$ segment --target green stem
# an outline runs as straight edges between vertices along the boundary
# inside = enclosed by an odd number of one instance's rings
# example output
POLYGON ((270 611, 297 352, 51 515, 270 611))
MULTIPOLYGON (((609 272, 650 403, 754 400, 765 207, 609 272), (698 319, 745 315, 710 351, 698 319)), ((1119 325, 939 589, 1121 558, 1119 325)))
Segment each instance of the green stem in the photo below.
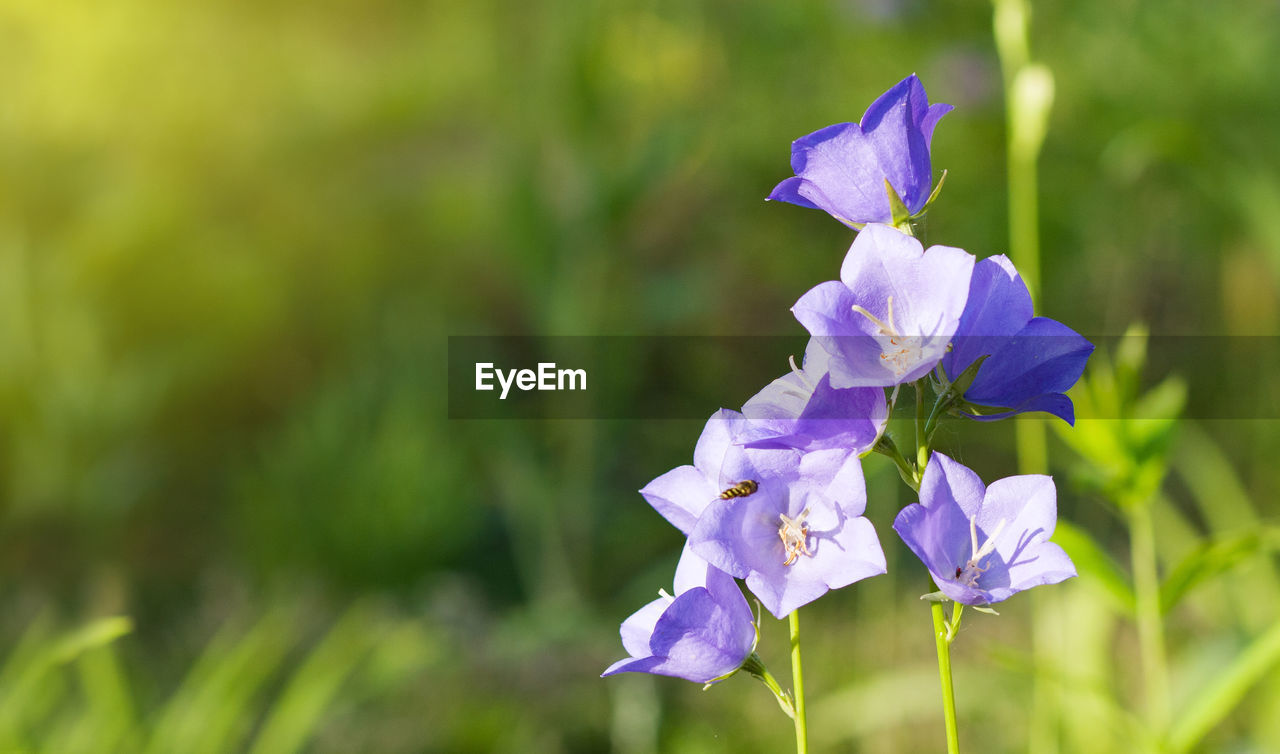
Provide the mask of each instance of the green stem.
POLYGON ((1131 555, 1135 592, 1135 608, 1143 670, 1148 724, 1155 738, 1162 738, 1170 723, 1169 701, 1167 696, 1168 678, 1159 591, 1153 523, 1149 504, 1141 504, 1130 509, 1128 513, 1131 541, 1131 555))
POLYGON ((887 456, 894 462, 904 483, 913 489, 918 490, 919 485, 915 478, 915 469, 904 457, 894 441, 887 434, 882 436, 874 448, 875 451, 887 456))
POLYGON ((793 677, 793 704, 797 754, 807 754, 808 750, 807 728, 803 684, 803 676, 800 651, 798 610, 791 612, 789 617, 792 667, 793 677))
POLYGON ((931 608, 943 700, 944 715, 948 754, 958 754, 959 750, 958 734, 949 647, 950 643, 950 633, 942 602, 933 602, 931 608))
POLYGON ((926 380, 922 378, 915 383, 916 399, 916 433, 917 455, 916 461, 917 481, 917 486, 924 473, 924 469, 928 461, 929 449, 929 439, 926 433, 926 422, 924 408, 924 384, 926 380))
POLYGON ((765 684, 768 689, 773 693, 782 711, 789 717, 794 719, 795 715, 794 709, 790 698, 764 664, 759 655, 753 652, 743 664, 742 669, 765 684))

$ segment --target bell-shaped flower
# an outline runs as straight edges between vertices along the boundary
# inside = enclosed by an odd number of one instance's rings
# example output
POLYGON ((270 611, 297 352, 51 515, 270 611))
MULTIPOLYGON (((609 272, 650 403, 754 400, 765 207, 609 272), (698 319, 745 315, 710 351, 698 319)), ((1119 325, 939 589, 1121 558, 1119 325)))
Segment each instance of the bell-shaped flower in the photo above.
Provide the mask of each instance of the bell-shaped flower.
POLYGON ((715 500, 743 497, 754 494, 758 488, 787 483, 773 480, 789 475, 794 476, 799 464, 800 452, 796 450, 762 449, 745 448, 734 443, 734 435, 744 424, 744 417, 736 412, 722 408, 708 420, 695 448, 693 465, 680 466, 653 480, 639 492, 667 520, 687 535, 710 503, 715 500))
POLYGON ((768 611, 779 619, 831 590, 886 571, 885 558, 872 524, 863 516, 866 500, 865 482, 856 452, 836 449, 808 452, 801 459, 798 477, 791 484, 763 486, 752 496, 714 501, 703 513, 689 538, 692 549, 716 567, 745 580, 748 587, 768 611))
POLYGON ((775 380, 746 402, 741 410, 745 418, 735 436, 734 441, 749 448, 795 448, 806 451, 836 448, 850 449, 860 454, 870 449, 882 432, 888 417, 888 406, 882 388, 853 388, 837 389, 832 387, 828 367, 829 356, 816 340, 811 339, 806 347, 801 370, 792 361, 792 372, 775 380))
POLYGON ((949 379, 954 380, 980 357, 987 356, 962 396, 968 404, 1007 409, 983 415, 968 414, 976 419, 994 420, 1029 411, 1045 411, 1074 424, 1074 406, 1064 393, 1080 378, 1094 345, 1063 324, 1048 318, 1033 316, 1033 305, 1028 289, 1011 262, 1003 254, 979 261, 973 270, 967 303, 956 332, 951 351, 941 361, 949 379))
POLYGON ((925 251, 917 239, 884 225, 868 225, 855 239, 843 262, 840 281, 823 282, 803 295, 792 308, 794 315, 829 354, 830 385, 834 388, 865 387, 887 387, 918 379, 931 371, 945 354, 960 321, 968 295, 975 257, 957 247, 935 246, 925 251))
POLYGON ((793 141, 791 164, 796 175, 779 183, 767 198, 825 211, 844 224, 856 228, 866 223, 889 223, 893 218, 885 186, 886 179, 912 214, 922 211, 929 197, 932 183, 930 148, 933 131, 939 119, 953 108, 945 104, 929 105, 926 91, 914 73, 891 88, 872 103, 858 123, 843 123, 830 126, 793 141))
POLYGON ((620 633, 624 648, 630 656, 616 662, 602 673, 602 677, 624 672, 642 672, 677 677, 700 683, 708 683, 722 679, 737 671, 754 651, 758 634, 749 605, 732 576, 712 567, 691 551, 687 544, 675 574, 675 596, 664 593, 622 622, 620 633))
POLYGON ((1040 585, 1057 583, 1077 575, 1073 563, 1059 546, 1048 541, 1056 525, 1056 489, 1051 476, 1027 475, 999 479, 986 488, 976 473, 943 454, 934 451, 921 480, 919 503, 907 506, 897 516, 893 528, 928 569, 940 590, 949 598, 965 605, 984 605, 1002 601, 1016 593, 1040 585))

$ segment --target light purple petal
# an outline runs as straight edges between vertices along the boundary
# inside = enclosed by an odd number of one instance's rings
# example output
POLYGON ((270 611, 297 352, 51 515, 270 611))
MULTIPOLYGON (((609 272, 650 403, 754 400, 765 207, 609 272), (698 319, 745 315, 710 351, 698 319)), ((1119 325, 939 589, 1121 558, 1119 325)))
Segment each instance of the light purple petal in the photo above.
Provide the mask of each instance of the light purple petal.
POLYGON ((727 454, 740 452, 733 444, 732 439, 737 422, 741 419, 741 415, 736 412, 725 409, 721 409, 711 416, 697 442, 694 453, 694 467, 713 480, 719 476, 727 454))
POLYGON ((870 105, 859 123, 840 123, 820 129, 793 142, 791 164, 795 177, 779 184, 768 198, 824 210, 845 224, 855 228, 859 224, 891 221, 891 213, 884 186, 887 179, 912 213, 919 212, 927 200, 932 184, 930 144, 937 121, 952 108, 942 104, 929 105, 926 92, 914 74, 895 84, 870 105))
POLYGON ((673 582, 674 594, 677 596, 691 589, 699 587, 706 587, 710 572, 715 571, 705 559, 693 552, 687 539, 677 565, 673 582))
POLYGON ((797 175, 784 180, 777 185, 766 199, 770 201, 781 201, 813 209, 824 209, 818 205, 812 202, 799 192, 805 180, 797 175))
POLYGON ((889 180, 912 213, 918 212, 923 206, 929 194, 931 179, 929 143, 922 130, 923 121, 928 115, 927 97, 918 79, 913 74, 893 87, 871 105, 860 124, 866 140, 871 145, 882 172, 889 180))
POLYGON ((1054 584, 1078 575, 1074 564, 1060 546, 1051 542, 1041 542, 1025 559, 1025 566, 1020 563, 1011 564, 1010 571, 1012 581, 1011 586, 1013 591, 1022 591, 1035 586, 1054 584))
POLYGON ((786 510, 784 501, 775 500, 762 490, 749 497, 714 501, 707 509, 689 535, 689 544, 697 554, 704 558, 713 566, 738 578, 746 578, 759 558, 758 552, 772 550, 775 543, 779 554, 783 550, 776 533, 778 513, 786 510))
POLYGON ((649 647, 650 639, 658 620, 673 600, 666 597, 661 597, 650 602, 623 621, 620 628, 620 636, 625 650, 633 657, 644 657, 651 654, 649 647))
POLYGON ((936 451, 932 454, 921 481, 920 495, 921 503, 928 508, 944 505, 955 505, 960 508, 967 523, 967 519, 977 514, 986 493, 986 488, 977 474, 967 467, 955 461, 946 455, 936 451))
MULTIPOLYGON (((659 620, 650 643, 653 654, 668 659, 649 671, 683 678, 703 683, 736 670, 749 655, 754 645, 755 631, 751 624, 748 610, 745 624, 741 619, 743 614, 726 609, 717 603, 707 589, 697 588, 680 595, 659 620)), ((739 592, 738 599, 745 603, 739 592)))
POLYGON ((670 675, 670 673, 661 673, 658 669, 666 659, 647 655, 640 658, 624 658, 615 662, 600 675, 606 677, 625 672, 643 672, 670 675))
POLYGON ((792 311, 830 356, 830 385, 837 389, 856 387, 887 387, 927 375, 945 353, 965 306, 974 258, 962 250, 937 245, 926 252, 915 239, 887 226, 868 225, 859 235, 846 255, 840 275, 844 290, 832 283, 823 283, 802 296, 792 311))
POLYGON ((806 485, 812 490, 835 502, 845 516, 852 517, 863 515, 866 505, 866 494, 865 479, 860 458, 857 451, 842 449, 827 449, 805 453, 800 463, 800 479, 795 486, 803 493, 806 485))
POLYGON ((793 142, 793 170, 805 181, 796 188, 799 194, 845 223, 889 218, 889 205, 883 186, 884 174, 874 147, 866 138, 857 124, 841 124, 824 128, 793 142))
POLYGON ((853 449, 859 452, 866 451, 879 435, 888 415, 887 403, 882 390, 875 388, 852 388, 840 390, 831 387, 827 368, 829 357, 818 341, 811 338, 807 347, 801 373, 791 372, 775 380, 745 403, 742 414, 747 418, 734 438, 736 442, 750 448, 793 448, 806 451, 834 448, 853 449))
POLYGON ((945 115, 953 110, 953 106, 948 104, 939 103, 930 106, 927 113, 921 121, 921 129, 927 145, 931 146, 931 142, 934 129, 938 121, 945 115))
POLYGON ((971 552, 967 539, 960 539, 952 534, 961 529, 967 532, 968 522, 958 507, 952 504, 929 509, 919 504, 912 504, 901 510, 895 519, 893 527, 905 544, 924 564, 941 588, 943 581, 953 579, 955 566, 965 563, 971 552))
POLYGON ((1044 475, 1020 475, 997 480, 987 487, 981 510, 976 518, 978 526, 987 531, 995 530, 1002 521, 1006 522, 996 548, 1007 561, 1014 562, 1022 548, 1032 543, 1047 540, 1052 534, 1056 525, 1056 487, 1051 476, 1044 475))
POLYGON ((995 603, 1032 586, 1054 583, 1075 575, 1074 566, 1058 546, 1046 541, 1056 525, 1056 493, 1052 478, 1041 475, 1023 475, 998 480, 984 490, 974 472, 941 454, 933 453, 920 488, 922 504, 909 506, 900 512, 893 526, 911 550, 925 563, 940 590, 957 602, 970 605, 995 603), (975 497, 981 502, 975 510, 971 504, 975 497))
POLYGON ((721 491, 701 472, 693 466, 685 465, 672 470, 650 482, 639 492, 656 511, 682 532, 688 534, 706 507, 721 491))
MULTIPOLYGON (((846 516, 839 503, 819 491, 821 485, 806 480, 793 487, 789 497, 745 498, 733 504, 716 503, 709 507, 690 538, 693 549, 717 567, 743 578, 765 608, 781 618, 797 607, 815 599, 831 589, 884 571, 884 559, 872 527, 863 518, 846 516), (795 520, 806 509, 809 554, 800 554, 787 566, 788 555, 779 534, 782 513, 795 520)), ((854 486, 850 477, 861 472, 850 466, 830 473, 831 483, 838 483, 848 496, 857 492, 860 499, 865 497, 860 484, 854 486)), ((853 508, 865 505, 860 501, 853 508)))
POLYGON ((838 346, 831 347, 820 337, 825 336, 841 336, 861 331, 862 325, 858 320, 865 319, 854 312, 851 307, 857 302, 848 287, 838 281, 830 281, 819 284, 804 294, 791 309, 795 317, 818 341, 820 346, 832 356, 838 352, 838 346))

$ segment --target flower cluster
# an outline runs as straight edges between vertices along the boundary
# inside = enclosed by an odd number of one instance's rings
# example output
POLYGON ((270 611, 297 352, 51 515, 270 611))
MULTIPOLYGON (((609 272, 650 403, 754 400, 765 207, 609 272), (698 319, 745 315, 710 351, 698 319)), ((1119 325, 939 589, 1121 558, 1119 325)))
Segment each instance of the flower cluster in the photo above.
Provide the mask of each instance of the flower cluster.
POLYGON ((891 457, 920 500, 900 511, 892 527, 924 564, 944 598, 965 605, 989 605, 1033 586, 1055 583, 1076 574, 1064 551, 1048 541, 1056 522, 1056 489, 1047 476, 1013 476, 984 486, 976 473, 928 446, 938 419, 947 414, 988 421, 1037 410, 1074 422, 1072 403, 1063 393, 1079 379, 1093 345, 1061 323, 1034 315, 1030 294, 1011 262, 1002 255, 980 260, 961 248, 923 245, 913 234, 913 222, 936 198, 929 151, 934 127, 951 106, 930 103, 919 80, 911 75, 876 100, 858 123, 836 124, 800 138, 792 146, 793 177, 780 182, 769 198, 822 210, 858 231, 835 280, 821 283, 800 297, 791 311, 811 337, 802 360, 736 410, 721 409, 710 417, 694 449, 693 464, 670 470, 641 489, 642 496, 687 538, 672 597, 665 592, 622 624, 622 640, 630 655, 604 672, 655 672, 709 684, 756 663, 757 626, 734 579, 741 579, 763 607, 779 619, 830 591, 885 572, 886 561, 874 527, 863 515, 868 502, 861 460, 874 451, 891 457), (917 419, 915 454, 904 455, 886 428, 903 384, 913 387, 921 407, 927 390, 935 397, 928 421, 917 419))

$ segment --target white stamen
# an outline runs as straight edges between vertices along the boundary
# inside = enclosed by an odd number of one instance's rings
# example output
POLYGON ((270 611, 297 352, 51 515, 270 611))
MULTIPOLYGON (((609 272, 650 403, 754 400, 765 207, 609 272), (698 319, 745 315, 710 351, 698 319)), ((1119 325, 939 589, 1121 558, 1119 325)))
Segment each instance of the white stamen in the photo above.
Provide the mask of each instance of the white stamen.
POLYGON ((887 323, 881 320, 860 305, 853 305, 852 310, 856 313, 860 314, 865 317, 878 327, 880 335, 895 336, 901 335, 896 329, 893 314, 893 296, 887 297, 887 323))
POLYGON ((777 530, 787 556, 784 565, 789 566, 793 564, 801 554, 810 556, 814 554, 808 549, 807 542, 809 531, 808 526, 805 520, 810 512, 807 506, 793 519, 784 514, 779 514, 779 518, 782 524, 777 530))
POLYGON ((996 546, 996 541, 1008 521, 1002 519, 998 524, 995 530, 988 538, 981 549, 975 550, 973 558, 976 561, 993 552, 996 546))
POLYGON ((976 519, 971 516, 970 521, 971 549, 972 557, 962 566, 956 568, 955 578, 968 586, 977 587, 978 578, 990 567, 983 567, 980 561, 996 550, 996 543, 1006 524, 1007 520, 1000 520, 995 529, 987 538, 983 545, 979 548, 978 541, 976 519))
POLYGON ((807 378, 799 366, 798 368, 794 355, 789 355, 788 360, 793 372, 807 389, 810 395, 816 390, 816 386, 807 378))

